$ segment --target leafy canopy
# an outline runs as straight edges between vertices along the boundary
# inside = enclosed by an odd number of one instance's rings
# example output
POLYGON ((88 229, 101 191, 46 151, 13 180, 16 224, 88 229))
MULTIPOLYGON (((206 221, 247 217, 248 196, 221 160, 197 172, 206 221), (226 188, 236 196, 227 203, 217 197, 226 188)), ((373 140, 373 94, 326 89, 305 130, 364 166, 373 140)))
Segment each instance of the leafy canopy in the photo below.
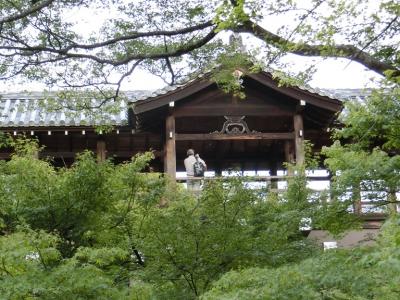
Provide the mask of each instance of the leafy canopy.
POLYGON ((376 246, 365 248, 358 248, 350 250, 330 250, 321 254, 305 260, 298 264, 286 265, 275 269, 271 268, 253 268, 229 272, 214 284, 212 289, 203 295, 200 299, 361 299, 397 299, 400 292, 398 286, 400 266, 399 237, 399 217, 390 220, 385 224, 376 246))
POLYGON ((275 267, 298 262, 317 253, 318 249, 306 239, 300 230, 307 218, 311 218, 316 225, 322 224, 337 233, 355 225, 349 214, 335 215, 338 207, 311 193, 307 188, 303 172, 289 181, 287 194, 275 194, 267 190, 251 190, 239 179, 211 181, 199 197, 195 197, 177 185, 169 182, 159 173, 141 173, 152 157, 151 153, 139 155, 124 164, 116 165, 109 161, 98 163, 90 152, 81 153, 72 167, 56 169, 47 161, 36 159, 34 144, 30 141, 20 141, 15 144, 18 151, 9 161, 0 163, 0 284, 0 294, 21 299, 32 297, 47 299, 67 298, 74 299, 190 299, 198 297, 208 290, 227 271, 250 267, 275 267), (327 221, 334 215, 336 222, 327 221))

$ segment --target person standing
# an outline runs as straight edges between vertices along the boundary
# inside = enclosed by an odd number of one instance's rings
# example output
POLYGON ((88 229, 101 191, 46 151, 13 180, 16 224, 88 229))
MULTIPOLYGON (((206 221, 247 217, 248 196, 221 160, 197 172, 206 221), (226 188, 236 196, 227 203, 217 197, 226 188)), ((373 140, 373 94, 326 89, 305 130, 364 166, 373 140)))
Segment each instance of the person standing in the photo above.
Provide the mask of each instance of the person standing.
POLYGON ((195 153, 193 149, 188 149, 187 152, 187 157, 184 161, 184 163, 188 179, 187 180, 187 186, 188 190, 195 191, 196 191, 200 190, 201 183, 201 179, 192 179, 190 178, 198 177, 202 177, 204 176, 204 172, 206 169, 206 163, 200 158, 198 154, 197 153, 195 157, 195 153), (204 169, 203 170, 202 174, 201 172, 200 168, 204 169))

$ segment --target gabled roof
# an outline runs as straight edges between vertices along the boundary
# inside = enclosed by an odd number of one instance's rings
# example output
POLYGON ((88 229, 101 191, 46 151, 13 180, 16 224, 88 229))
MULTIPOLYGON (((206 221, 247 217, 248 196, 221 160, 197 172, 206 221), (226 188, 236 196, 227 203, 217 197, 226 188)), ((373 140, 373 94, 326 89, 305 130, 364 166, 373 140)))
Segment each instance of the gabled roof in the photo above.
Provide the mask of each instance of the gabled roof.
MULTIPOLYGON (((315 106, 336 112, 341 110, 342 106, 342 102, 338 99, 336 95, 327 90, 314 89, 308 86, 279 86, 278 82, 273 77, 272 73, 268 71, 264 71, 246 75, 247 77, 257 81, 269 88, 270 88, 288 96, 299 100, 303 100, 315 106)), ((166 105, 170 102, 175 102, 181 100, 216 83, 211 78, 211 72, 210 72, 200 74, 196 77, 184 83, 169 87, 153 92, 151 96, 144 99, 138 99, 134 104, 133 108, 135 113, 138 114, 152 110, 166 105)))

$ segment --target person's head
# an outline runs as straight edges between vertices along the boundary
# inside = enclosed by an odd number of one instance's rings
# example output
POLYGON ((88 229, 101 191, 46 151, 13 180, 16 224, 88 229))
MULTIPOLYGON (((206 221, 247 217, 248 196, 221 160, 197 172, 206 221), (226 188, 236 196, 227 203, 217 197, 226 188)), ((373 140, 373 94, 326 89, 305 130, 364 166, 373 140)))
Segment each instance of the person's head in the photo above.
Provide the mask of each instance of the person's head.
POLYGON ((194 150, 192 149, 188 149, 187 152, 187 156, 195 155, 194 154, 194 150))

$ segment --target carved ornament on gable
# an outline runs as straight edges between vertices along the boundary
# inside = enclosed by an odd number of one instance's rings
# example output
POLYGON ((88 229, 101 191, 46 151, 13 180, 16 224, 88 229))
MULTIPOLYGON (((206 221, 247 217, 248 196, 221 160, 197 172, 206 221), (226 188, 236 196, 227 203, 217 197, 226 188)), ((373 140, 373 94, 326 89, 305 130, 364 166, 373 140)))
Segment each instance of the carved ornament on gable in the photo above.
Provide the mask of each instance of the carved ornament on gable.
POLYGON ((239 134, 250 133, 250 131, 247 124, 244 120, 245 116, 224 116, 226 120, 223 125, 223 127, 220 133, 231 134, 239 134))

